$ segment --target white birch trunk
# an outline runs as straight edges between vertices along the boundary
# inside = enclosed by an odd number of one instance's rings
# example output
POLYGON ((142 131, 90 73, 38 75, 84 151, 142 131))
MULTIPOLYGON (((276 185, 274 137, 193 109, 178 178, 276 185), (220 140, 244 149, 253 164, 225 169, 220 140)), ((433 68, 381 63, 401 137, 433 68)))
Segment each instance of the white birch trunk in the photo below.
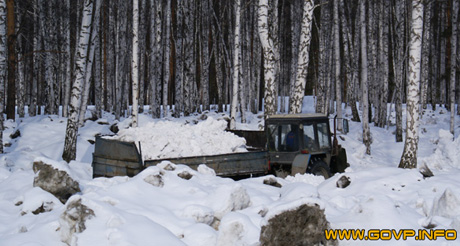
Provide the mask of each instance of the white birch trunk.
POLYGON ((233 68, 234 66, 233 73, 233 84, 232 97, 230 118, 230 129, 236 129, 236 118, 238 103, 238 89, 240 65, 240 54, 241 50, 240 43, 240 24, 241 2, 240 0, 236 0, 236 4, 235 8, 236 14, 236 18, 234 38, 234 54, 233 68))
POLYGON ((270 114, 271 115, 276 114, 276 89, 275 72, 276 62, 275 57, 273 40, 269 34, 268 21, 268 0, 259 0, 258 19, 259 35, 261 43, 263 48, 264 62, 264 76, 265 82, 264 105, 264 114, 266 120, 270 114))
POLYGON ((89 99, 89 95, 91 86, 91 79, 93 75, 93 63, 95 56, 96 45, 98 37, 98 26, 99 12, 101 0, 93 0, 94 3, 96 3, 93 14, 92 27, 90 36, 91 36, 89 45, 90 47, 86 64, 85 75, 85 79, 82 96, 79 115, 79 127, 84 126, 84 122, 88 103, 89 99))
POLYGON ((420 84, 421 62, 422 39, 423 25, 423 5, 422 0, 412 0, 412 19, 410 33, 410 48, 409 53, 410 57, 409 62, 409 82, 407 90, 407 96, 406 137, 404 149, 399 166, 401 168, 417 168, 417 159, 419 120, 420 84))
POLYGON ((66 162, 69 162, 76 159, 76 147, 78 128, 78 113, 81 102, 81 94, 83 85, 85 81, 86 66, 92 22, 93 0, 85 0, 81 25, 75 61, 76 77, 72 89, 71 99, 69 107, 69 115, 67 124, 64 149, 62 157, 66 162))
POLYGON ((138 67, 139 57, 139 50, 138 43, 139 35, 138 37, 139 31, 139 0, 133 0, 133 28, 132 35, 133 33, 132 46, 132 60, 131 64, 132 72, 131 71, 132 79, 132 127, 138 127, 138 114, 139 92, 139 71, 138 67))
POLYGON ((289 114, 297 114, 301 113, 302 107, 303 98, 305 93, 305 89, 308 69, 309 59, 309 53, 311 37, 311 33, 313 12, 313 4, 314 4, 312 0, 304 1, 302 22, 298 56, 297 60, 297 64, 295 76, 295 83, 293 89, 294 89, 290 94, 290 98, 291 100, 289 104, 290 105, 289 114))
POLYGON ((361 30, 360 28, 361 34, 361 64, 362 102, 362 113, 363 135, 363 142, 366 147, 366 154, 371 155, 371 139, 369 125, 369 111, 368 74, 368 67, 367 46, 367 42, 366 37, 367 39, 366 28, 366 17, 365 0, 360 0, 360 18, 361 30))

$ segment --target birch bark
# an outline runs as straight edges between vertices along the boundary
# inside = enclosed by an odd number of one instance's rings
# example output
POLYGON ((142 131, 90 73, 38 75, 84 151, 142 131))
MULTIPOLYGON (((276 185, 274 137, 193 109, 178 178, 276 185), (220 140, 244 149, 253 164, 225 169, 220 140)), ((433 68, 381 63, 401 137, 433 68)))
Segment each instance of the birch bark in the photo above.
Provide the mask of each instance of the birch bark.
POLYGON ((404 149, 399 166, 401 168, 416 168, 417 164, 418 134, 419 126, 420 86, 421 60, 422 41, 423 23, 423 5, 422 0, 412 0, 412 17, 410 33, 410 48, 409 53, 410 57, 409 62, 409 82, 407 91, 407 104, 406 137, 404 149))
POLYGON ((230 120, 230 129, 236 129, 236 118, 238 103, 238 88, 240 68, 240 54, 241 50, 240 43, 240 22, 241 4, 241 0, 236 0, 235 7, 236 14, 236 18, 234 38, 234 46, 233 77, 233 85, 232 96, 230 120))
POLYGON ((138 127, 138 119, 139 87, 139 69, 138 65, 139 59, 139 49, 138 45, 139 41, 139 0, 133 0, 133 28, 132 33, 133 37, 132 42, 132 56, 131 67, 132 73, 131 71, 132 79, 132 127, 138 127))
POLYGON ((264 116, 266 120, 270 114, 271 115, 276 114, 276 100, 275 69, 276 63, 274 51, 274 46, 272 38, 269 34, 268 21, 268 0, 259 0, 258 19, 259 35, 261 43, 263 48, 264 64, 265 93, 264 94, 264 116))
POLYGON ((296 114, 301 113, 302 107, 303 98, 305 93, 305 89, 308 69, 309 59, 309 53, 311 37, 312 20, 313 14, 313 10, 314 4, 312 0, 307 0, 309 1, 304 1, 302 22, 298 56, 297 60, 298 60, 296 69, 295 78, 294 90, 290 94, 290 98, 291 100, 289 104, 290 105, 289 114, 296 114))
POLYGON ((78 112, 80 107, 82 87, 85 81, 85 78, 87 58, 92 22, 93 0, 85 0, 81 25, 75 62, 76 76, 72 89, 71 100, 69 107, 69 115, 67 123, 65 141, 62 158, 67 162, 69 162, 76 159, 76 148, 78 128, 78 112))
POLYGON ((369 125, 369 102, 368 97, 369 99, 368 86, 368 67, 367 46, 366 21, 366 17, 365 0, 360 0, 360 15, 361 49, 361 69, 362 103, 362 110, 363 138, 363 142, 366 147, 366 154, 371 155, 371 139, 369 125))

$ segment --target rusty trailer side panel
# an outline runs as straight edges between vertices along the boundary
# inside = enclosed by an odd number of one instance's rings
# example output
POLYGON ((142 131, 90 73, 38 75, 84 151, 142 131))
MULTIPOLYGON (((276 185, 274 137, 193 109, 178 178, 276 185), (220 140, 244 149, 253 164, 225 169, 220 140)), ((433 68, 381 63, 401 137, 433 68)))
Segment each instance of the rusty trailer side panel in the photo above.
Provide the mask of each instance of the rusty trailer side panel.
POLYGON ((169 161, 175 164, 184 164, 195 170, 196 170, 200 164, 205 164, 216 172, 217 175, 222 176, 255 175, 268 173, 268 162, 267 158, 268 152, 264 151, 253 151, 249 152, 235 153, 217 155, 174 158, 151 160, 145 160, 145 167, 157 165, 163 161, 169 161))
POLYGON ((101 177, 126 176, 134 176, 144 169, 141 155, 136 145, 132 142, 126 142, 110 139, 105 139, 101 137, 96 137, 95 148, 92 165, 93 169, 93 177, 101 177))

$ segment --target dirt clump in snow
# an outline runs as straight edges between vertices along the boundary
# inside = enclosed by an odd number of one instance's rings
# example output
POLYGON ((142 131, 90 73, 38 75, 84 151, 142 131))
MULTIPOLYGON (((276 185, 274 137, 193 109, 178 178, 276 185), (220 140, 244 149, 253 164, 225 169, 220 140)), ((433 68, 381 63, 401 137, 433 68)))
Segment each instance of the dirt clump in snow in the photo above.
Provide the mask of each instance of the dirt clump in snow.
POLYGON ((94 217, 95 215, 94 211, 82 203, 82 198, 72 200, 67 206, 63 214, 61 214, 59 222, 60 226, 61 240, 68 245, 77 245, 76 238, 72 236, 76 233, 82 233, 86 228, 86 224, 85 226, 86 221, 94 217))
POLYGON ((11 134, 10 133, 10 138, 13 139, 17 138, 21 136, 21 133, 19 129, 16 130, 16 131, 11 134))
POLYGON ((42 161, 34 161, 33 165, 33 169, 36 174, 33 186, 42 188, 42 189, 51 193, 63 203, 65 203, 70 197, 76 193, 81 192, 78 182, 73 179, 65 170, 61 170, 57 168, 51 164, 46 163, 42 161))
POLYGON ((351 182, 349 177, 348 177, 344 175, 340 177, 337 181, 336 186, 339 188, 345 188, 349 186, 351 182))
POLYGON ((262 227, 260 237, 260 244, 265 246, 286 245, 337 245, 337 241, 327 240, 326 241, 324 232, 326 229, 330 229, 329 223, 326 219, 324 212, 317 204, 312 205, 304 204, 293 210, 289 210, 275 216, 268 221, 268 225, 262 227))
POLYGON ((270 177, 266 179, 265 178, 263 182, 264 184, 280 188, 283 186, 279 183, 278 183, 276 179, 272 177, 270 177))
POLYGON ((161 173, 159 174, 145 176, 144 181, 154 186, 159 187, 163 187, 164 185, 164 183, 163 178, 161 173))
POLYGON ((423 176, 425 178, 433 177, 435 175, 432 172, 424 162, 419 168, 419 171, 423 176))
POLYGON ((183 179, 188 180, 190 180, 193 176, 192 174, 186 171, 181 172, 176 175, 183 179))

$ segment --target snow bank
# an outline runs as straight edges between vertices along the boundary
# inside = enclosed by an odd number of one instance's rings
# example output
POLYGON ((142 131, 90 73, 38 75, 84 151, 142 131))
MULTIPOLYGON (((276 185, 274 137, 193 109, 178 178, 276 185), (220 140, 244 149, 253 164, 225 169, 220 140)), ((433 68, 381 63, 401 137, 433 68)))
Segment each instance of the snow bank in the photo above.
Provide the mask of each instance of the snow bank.
POLYGON ((119 131, 117 136, 107 137, 123 141, 140 143, 142 153, 144 160, 205 155, 212 155, 236 152, 242 152, 246 151, 246 143, 245 139, 225 131, 227 126, 227 122, 223 120, 217 120, 209 116, 205 121, 200 122, 195 125, 191 124, 185 124, 172 121, 161 121, 148 123, 144 126, 133 128, 123 129, 119 131))
POLYGON ((436 146, 433 153, 427 157, 423 158, 418 162, 425 163, 431 170, 439 170, 455 168, 460 168, 460 136, 454 139, 453 135, 448 131, 443 129, 439 129, 438 137, 433 140, 433 142, 436 146))

